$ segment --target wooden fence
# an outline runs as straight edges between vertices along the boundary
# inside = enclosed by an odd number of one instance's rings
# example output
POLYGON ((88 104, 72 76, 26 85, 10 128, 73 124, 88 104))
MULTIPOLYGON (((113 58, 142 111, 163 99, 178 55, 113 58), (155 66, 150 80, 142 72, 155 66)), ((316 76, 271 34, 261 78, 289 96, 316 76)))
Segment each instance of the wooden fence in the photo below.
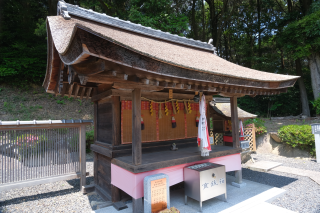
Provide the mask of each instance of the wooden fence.
MULTIPOLYGON (((246 135, 248 136, 243 139, 249 141, 250 149, 250 151, 256 151, 256 143, 255 130, 255 126, 251 127, 253 128, 244 128, 244 135, 246 135)), ((213 133, 214 141, 214 145, 222 145, 224 144, 223 139, 223 133, 213 133)))
POLYGON ((80 177, 80 187, 85 186, 86 182, 86 149, 85 126, 91 124, 93 121, 75 120, 61 120, 37 121, 12 121, 0 122, 0 185, 0 191, 7 190, 62 180, 72 179, 80 177))

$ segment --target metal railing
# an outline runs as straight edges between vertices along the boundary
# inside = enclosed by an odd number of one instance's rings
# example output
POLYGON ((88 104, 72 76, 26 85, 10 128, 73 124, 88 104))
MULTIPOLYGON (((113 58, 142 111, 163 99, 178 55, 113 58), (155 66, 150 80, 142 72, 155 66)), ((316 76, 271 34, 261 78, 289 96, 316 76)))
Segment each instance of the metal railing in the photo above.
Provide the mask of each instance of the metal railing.
POLYGON ((73 120, 52 120, 47 121, 12 121, 0 122, 0 190, 5 190, 56 181, 76 178, 80 176, 81 189, 85 184, 86 170, 85 154, 86 156, 85 143, 85 125, 89 125, 93 121, 73 120))

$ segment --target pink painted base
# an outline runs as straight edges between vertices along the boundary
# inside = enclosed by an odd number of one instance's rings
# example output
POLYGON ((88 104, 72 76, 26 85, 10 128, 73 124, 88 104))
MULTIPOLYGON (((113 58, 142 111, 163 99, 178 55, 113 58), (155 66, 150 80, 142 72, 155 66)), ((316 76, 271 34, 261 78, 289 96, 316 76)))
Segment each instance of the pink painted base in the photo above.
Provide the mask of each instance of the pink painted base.
POLYGON ((162 173, 169 175, 169 185, 171 186, 181 182, 184 180, 183 175, 183 168, 187 166, 207 162, 217 163, 218 164, 225 165, 226 169, 226 172, 240 170, 241 168, 241 157, 239 153, 231 155, 199 161, 191 163, 183 164, 150 171, 136 174, 130 172, 116 165, 111 164, 111 184, 119 188, 128 194, 132 197, 136 199, 143 197, 144 195, 143 185, 144 177, 155 174, 162 173))

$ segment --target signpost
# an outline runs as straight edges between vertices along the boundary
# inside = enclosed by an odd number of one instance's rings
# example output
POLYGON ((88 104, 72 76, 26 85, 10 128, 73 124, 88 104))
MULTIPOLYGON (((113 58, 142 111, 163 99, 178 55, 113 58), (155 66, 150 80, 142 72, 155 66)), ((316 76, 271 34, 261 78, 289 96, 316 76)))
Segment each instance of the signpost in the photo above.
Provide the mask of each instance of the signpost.
POLYGON ((316 153, 316 157, 317 163, 320 163, 320 124, 316 123, 317 124, 311 124, 312 130, 312 134, 314 134, 315 138, 315 143, 316 153))
POLYGON ((151 175, 144 178, 144 213, 157 213, 168 208, 169 210, 170 206, 170 202, 169 185, 169 179, 168 175, 161 173, 159 174, 151 175))

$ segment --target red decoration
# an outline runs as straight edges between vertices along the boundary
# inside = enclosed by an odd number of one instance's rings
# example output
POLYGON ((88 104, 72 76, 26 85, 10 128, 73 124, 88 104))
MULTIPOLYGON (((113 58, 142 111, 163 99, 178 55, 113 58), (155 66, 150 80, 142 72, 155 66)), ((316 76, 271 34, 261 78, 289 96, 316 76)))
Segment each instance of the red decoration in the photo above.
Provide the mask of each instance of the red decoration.
POLYGON ((172 128, 176 128, 176 121, 174 117, 172 115, 172 128))
POLYGON ((199 117, 197 115, 196 120, 196 127, 198 127, 199 123, 199 117))
POLYGON ((142 116, 141 118, 141 130, 144 130, 145 128, 144 122, 142 116))

